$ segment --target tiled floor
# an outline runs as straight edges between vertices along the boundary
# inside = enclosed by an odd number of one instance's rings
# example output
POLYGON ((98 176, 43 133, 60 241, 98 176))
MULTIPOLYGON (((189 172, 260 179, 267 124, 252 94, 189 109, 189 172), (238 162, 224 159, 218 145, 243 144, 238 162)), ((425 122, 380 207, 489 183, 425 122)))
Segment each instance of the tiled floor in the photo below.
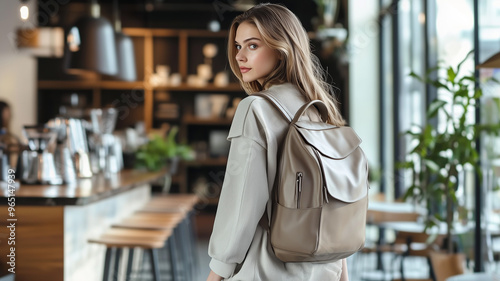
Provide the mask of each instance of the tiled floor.
MULTIPOLYGON (((363 255, 355 255, 349 258, 348 259, 349 281, 374 280, 392 280, 392 278, 399 278, 399 259, 394 260, 389 254, 384 256, 384 263, 389 269, 392 262, 393 266, 392 270, 388 270, 385 273, 381 271, 375 270, 376 258, 375 254, 367 254, 363 255)), ((405 263, 405 276, 409 278, 421 278, 423 279, 428 278, 428 266, 426 260, 422 258, 409 258, 405 263)), ((200 264, 199 275, 199 279, 192 281, 204 281, 208 275, 209 271, 208 264, 210 260, 207 254, 208 244, 208 240, 204 239, 198 241, 198 253, 200 264)))
MULTIPOLYGON (((399 277, 400 260, 395 258, 390 254, 383 255, 383 263, 386 269, 385 273, 376 269, 376 258, 375 254, 356 254, 348 258, 349 281, 374 280, 391 280, 399 277)), ((208 241, 211 231, 213 223, 213 214, 200 213, 196 218, 198 237, 198 243, 199 273, 198 279, 192 281, 205 281, 210 270, 208 265, 210 260, 208 253, 208 241)), ((428 278, 429 267, 425 258, 413 257, 405 260, 404 268, 406 278, 428 278)))
POLYGON ((198 254, 199 266, 200 266, 198 271, 199 275, 197 280, 192 280, 195 281, 205 281, 210 271, 209 266, 210 259, 207 253, 208 251, 208 239, 202 238, 203 239, 199 239, 197 244, 198 246, 198 254))

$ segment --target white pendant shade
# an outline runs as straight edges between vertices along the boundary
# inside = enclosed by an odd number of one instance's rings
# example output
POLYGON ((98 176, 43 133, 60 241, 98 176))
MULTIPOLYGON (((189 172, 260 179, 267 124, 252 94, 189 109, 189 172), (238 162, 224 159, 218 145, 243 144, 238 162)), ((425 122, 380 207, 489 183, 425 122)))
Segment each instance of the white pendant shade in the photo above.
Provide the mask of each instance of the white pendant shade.
POLYGON ((136 70, 134 52, 134 48, 133 43, 131 38, 121 32, 115 32, 115 39, 116 51, 118 62, 118 71, 115 77, 121 80, 128 81, 136 81, 136 70))

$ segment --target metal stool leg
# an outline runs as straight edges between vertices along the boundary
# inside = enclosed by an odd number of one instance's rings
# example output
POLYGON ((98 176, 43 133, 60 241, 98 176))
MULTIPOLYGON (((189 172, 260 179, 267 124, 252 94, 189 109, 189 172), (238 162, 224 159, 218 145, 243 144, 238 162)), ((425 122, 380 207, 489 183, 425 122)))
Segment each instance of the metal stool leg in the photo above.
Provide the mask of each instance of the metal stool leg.
POLYGON ((186 252, 185 241, 185 237, 183 237, 183 234, 181 230, 181 226, 179 224, 174 230, 174 235, 179 238, 177 245, 179 254, 182 261, 182 274, 185 279, 190 280, 189 271, 189 267, 188 269, 189 264, 188 257, 189 254, 186 252))
POLYGON ((168 245, 170 257, 171 271, 172 280, 174 281, 178 281, 179 271, 178 273, 177 262, 177 256, 175 238, 173 234, 168 240, 168 245))
POLYGON ((150 255, 152 269, 154 280, 155 281, 160 281, 160 277, 159 264, 158 254, 157 249, 149 249, 148 251, 150 255))
POLYGON ((187 268, 188 273, 189 271, 189 276, 192 281, 193 271, 193 258, 192 251, 190 243, 189 231, 188 227, 188 219, 187 217, 179 224, 182 240, 184 240, 180 243, 182 244, 184 248, 184 252, 186 256, 187 268))
POLYGON ((115 251, 114 269, 113 271, 112 280, 117 281, 118 281, 119 269, 119 265, 121 257, 122 252, 122 248, 116 248, 115 251))
POLYGON ((130 281, 131 279, 131 274, 133 262, 134 253, 134 249, 133 248, 129 248, 129 251, 127 264, 126 277, 125 277, 127 281, 130 281))
POLYGON ((199 264, 197 249, 196 227, 196 225, 194 219, 195 215, 193 210, 191 210, 188 215, 189 233, 191 234, 189 235, 191 242, 191 248, 193 252, 193 258, 194 256, 193 262, 193 266, 195 270, 195 274, 198 274, 199 264))
POLYGON ((109 274, 111 259, 112 252, 112 248, 107 247, 106 250, 105 256, 105 260, 103 276, 103 281, 108 281, 109 279, 109 274))
POLYGON ((189 252, 187 250, 187 242, 185 234, 183 230, 183 228, 182 221, 177 227, 175 230, 177 237, 179 237, 179 252, 180 252, 182 256, 181 256, 183 268, 183 276, 188 280, 192 280, 190 264, 189 252))

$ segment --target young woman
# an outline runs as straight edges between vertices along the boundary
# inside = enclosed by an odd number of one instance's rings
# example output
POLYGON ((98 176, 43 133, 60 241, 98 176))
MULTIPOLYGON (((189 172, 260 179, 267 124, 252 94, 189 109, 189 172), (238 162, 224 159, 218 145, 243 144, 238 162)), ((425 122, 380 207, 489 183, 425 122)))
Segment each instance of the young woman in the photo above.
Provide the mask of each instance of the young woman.
MULTIPOLYGON (((284 263, 276 258, 268 243, 269 238, 266 230, 260 226, 259 222, 264 214, 270 214, 271 201, 270 196, 276 174, 278 148, 285 136, 288 122, 270 103, 261 97, 251 96, 255 93, 265 91, 277 99, 293 114, 307 101, 319 99, 326 103, 329 111, 329 123, 339 126, 344 125, 344 121, 331 94, 331 86, 324 82, 324 73, 316 58, 311 53, 308 36, 297 17, 284 6, 269 4, 260 4, 235 18, 230 29, 228 47, 229 62, 232 70, 249 96, 241 101, 236 111, 228 138, 231 142, 231 146, 223 186, 213 230, 209 245, 210 265, 211 270, 207 281, 220 280, 236 280, 263 281, 294 280, 307 281, 348 280, 345 260, 328 263, 284 263)), ((306 112, 309 118, 318 119, 319 115, 314 108, 306 112)))

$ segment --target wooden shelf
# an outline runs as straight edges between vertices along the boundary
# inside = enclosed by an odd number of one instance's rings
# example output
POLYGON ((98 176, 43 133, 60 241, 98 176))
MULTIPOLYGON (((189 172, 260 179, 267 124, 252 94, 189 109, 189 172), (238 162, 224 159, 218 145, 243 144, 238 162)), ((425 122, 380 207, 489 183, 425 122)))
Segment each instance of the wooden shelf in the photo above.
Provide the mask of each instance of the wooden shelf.
POLYGON ((161 86, 153 87, 154 90, 175 91, 180 91, 213 92, 217 92, 215 91, 221 92, 230 91, 228 92, 239 91, 243 91, 239 83, 232 83, 225 87, 220 87, 216 86, 213 84, 209 84, 205 86, 201 87, 190 86, 190 85, 185 84, 178 86, 172 87, 174 86, 161 86))
POLYGON ((184 30, 172 29, 150 28, 123 28, 122 32, 130 36, 139 37, 151 36, 158 37, 178 37, 183 36, 205 38, 215 38, 213 37, 225 38, 228 36, 227 31, 210 32, 205 30, 184 30))
POLYGON ((187 115, 183 117, 183 123, 189 125, 230 125, 232 121, 232 119, 226 118, 200 118, 195 116, 187 115))
POLYGON ((91 81, 87 80, 83 81, 63 81, 43 80, 39 80, 38 83, 38 89, 65 89, 72 90, 70 89, 80 90, 85 89, 89 90, 98 89, 114 89, 118 90, 125 89, 140 89, 144 88, 144 82, 142 81, 129 82, 117 81, 91 81))
POLYGON ((227 159, 226 157, 222 157, 220 158, 210 158, 202 160, 187 161, 183 163, 188 167, 192 167, 211 166, 225 166, 227 163, 227 159))
POLYGON ((232 83, 225 87, 218 87, 212 84, 202 87, 198 87, 190 86, 185 84, 173 87, 171 86, 165 86, 151 87, 144 81, 124 82, 126 81, 100 81, 98 80, 70 81, 40 80, 38 83, 38 89, 74 89, 78 90, 85 89, 91 90, 96 89, 122 90, 125 89, 139 89, 150 88, 154 90, 173 91, 200 92, 225 92, 244 91, 238 83, 232 83))

